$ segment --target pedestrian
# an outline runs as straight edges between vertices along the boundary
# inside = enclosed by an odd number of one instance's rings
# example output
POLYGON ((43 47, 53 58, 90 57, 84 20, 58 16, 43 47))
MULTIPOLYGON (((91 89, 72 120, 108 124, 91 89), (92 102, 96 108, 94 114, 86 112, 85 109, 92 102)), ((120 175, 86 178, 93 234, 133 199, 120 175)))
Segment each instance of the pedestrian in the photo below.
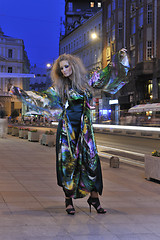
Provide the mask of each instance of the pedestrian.
MULTIPOLYGON (((64 192, 65 198, 66 212, 72 215, 76 214, 72 199, 82 198, 89 194, 90 195, 87 201, 91 212, 91 206, 93 206, 99 214, 105 214, 106 210, 102 208, 99 199, 99 195, 102 195, 103 186, 101 166, 96 146, 90 112, 90 106, 89 104, 92 97, 92 88, 108 89, 109 92, 114 93, 124 85, 126 80, 125 77, 128 70, 126 60, 124 64, 124 60, 126 57, 126 50, 122 49, 118 54, 118 58, 116 58, 117 64, 120 64, 117 69, 114 63, 112 72, 112 65, 108 65, 105 69, 93 73, 88 81, 86 74, 86 70, 82 62, 78 57, 68 54, 61 55, 55 62, 52 68, 51 76, 53 81, 54 89, 51 88, 42 95, 42 99, 47 96, 50 100, 54 98, 56 93, 58 101, 61 106, 62 110, 57 130, 56 143, 56 159, 57 181, 58 185, 62 187, 64 192), (112 77, 112 73, 115 78, 114 80, 112 77), (120 70, 122 74, 118 74, 120 70), (119 78, 123 75, 122 79, 119 78)), ((20 90, 12 88, 12 93, 16 94, 20 97, 23 96, 23 100, 27 92, 24 93, 20 90)), ((37 101, 36 108, 38 105, 37 101)))
POLYGON ((0 138, 6 138, 7 125, 7 121, 6 114, 3 108, 0 106, 0 138))

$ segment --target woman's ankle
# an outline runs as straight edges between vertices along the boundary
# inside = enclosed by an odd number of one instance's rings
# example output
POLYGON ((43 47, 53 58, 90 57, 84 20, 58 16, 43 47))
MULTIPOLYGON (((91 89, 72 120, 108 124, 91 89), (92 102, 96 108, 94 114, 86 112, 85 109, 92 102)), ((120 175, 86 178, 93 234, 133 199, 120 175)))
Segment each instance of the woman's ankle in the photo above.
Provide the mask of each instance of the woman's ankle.
POLYGON ((90 194, 91 198, 98 198, 98 193, 94 191, 93 190, 90 194))

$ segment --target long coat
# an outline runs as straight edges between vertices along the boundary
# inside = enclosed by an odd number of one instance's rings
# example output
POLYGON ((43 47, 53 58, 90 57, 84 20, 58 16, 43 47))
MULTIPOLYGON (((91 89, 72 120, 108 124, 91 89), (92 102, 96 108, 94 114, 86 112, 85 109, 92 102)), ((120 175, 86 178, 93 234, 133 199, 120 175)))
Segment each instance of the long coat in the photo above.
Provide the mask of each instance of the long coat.
MULTIPOLYGON (((103 187, 101 168, 96 146, 90 114, 90 108, 89 103, 90 99, 90 95, 87 90, 83 93, 73 89, 70 89, 69 95, 69 99, 67 99, 65 106, 62 107, 63 110, 59 122, 57 133, 56 147, 57 165, 57 179, 58 183, 63 189, 67 197, 80 198, 85 196, 92 191, 97 191, 101 196, 103 187)), ((129 81, 127 75, 129 68, 129 62, 125 49, 121 49, 113 58, 113 61, 107 65, 104 69, 92 73, 89 78, 89 85, 95 88, 103 89, 105 91, 114 94, 124 85, 129 81)), ((60 99, 52 87, 41 93, 37 93, 30 91, 26 92, 16 87, 12 87, 10 92, 15 95, 26 104, 32 108, 45 114, 51 114, 51 109, 60 99)))
POLYGON ((88 92, 81 94, 71 89, 70 94, 70 98, 67 105, 69 105, 62 112, 57 131, 56 151, 57 157, 57 175, 58 185, 62 186, 67 197, 80 198, 85 196, 92 191, 97 191, 101 196, 103 187, 102 180, 101 168, 96 146, 93 130, 91 119, 89 102, 90 100, 90 96, 88 92), (73 114, 79 118, 78 115, 77 109, 82 109, 80 120, 80 122, 77 118, 77 124, 72 125, 73 114), (76 106, 72 112, 66 111, 74 101, 74 106, 76 106))

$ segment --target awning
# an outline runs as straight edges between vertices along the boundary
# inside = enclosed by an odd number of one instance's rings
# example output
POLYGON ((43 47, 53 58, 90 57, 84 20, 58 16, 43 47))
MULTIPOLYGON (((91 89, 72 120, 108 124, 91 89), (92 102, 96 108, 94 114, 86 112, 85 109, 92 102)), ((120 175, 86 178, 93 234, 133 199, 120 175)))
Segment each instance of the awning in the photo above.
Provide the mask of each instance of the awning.
POLYGON ((153 103, 151 104, 143 104, 137 105, 129 109, 128 112, 132 113, 136 112, 134 113, 139 112, 156 111, 160 111, 160 103, 153 103))
POLYGON ((0 78, 34 78, 35 75, 33 74, 19 73, 10 73, 0 72, 0 78))
POLYGON ((30 111, 28 112, 27 112, 23 115, 42 115, 42 114, 35 111, 30 111))

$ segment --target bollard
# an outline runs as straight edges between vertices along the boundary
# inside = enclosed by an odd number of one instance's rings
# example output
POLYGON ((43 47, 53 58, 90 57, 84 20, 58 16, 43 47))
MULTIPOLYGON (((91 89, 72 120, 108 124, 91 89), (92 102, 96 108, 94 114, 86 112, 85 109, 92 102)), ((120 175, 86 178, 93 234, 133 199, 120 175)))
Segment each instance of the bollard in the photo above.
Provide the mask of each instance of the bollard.
POLYGON ((110 167, 115 168, 119 168, 119 158, 114 156, 113 155, 110 159, 110 167))

